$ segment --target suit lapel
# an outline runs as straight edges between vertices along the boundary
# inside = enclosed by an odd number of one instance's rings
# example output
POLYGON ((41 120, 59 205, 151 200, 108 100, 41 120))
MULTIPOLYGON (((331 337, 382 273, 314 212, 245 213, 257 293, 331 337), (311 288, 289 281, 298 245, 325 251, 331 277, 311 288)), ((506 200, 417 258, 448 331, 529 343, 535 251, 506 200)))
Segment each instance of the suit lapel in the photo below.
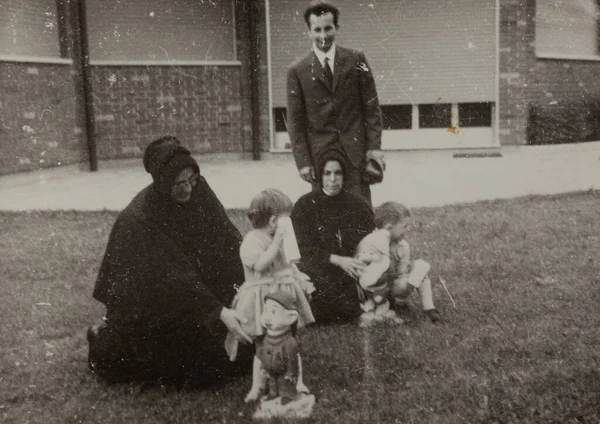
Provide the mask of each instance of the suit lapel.
MULTIPOLYGON (((328 88, 331 92, 333 88, 329 82, 326 76, 325 71, 314 51, 311 51, 312 62, 311 65, 311 71, 315 77, 316 77, 326 86, 324 87, 328 88)), ((334 76, 334 85, 335 83, 335 74, 334 76)), ((335 69, 335 64, 334 67, 335 69)))
POLYGON ((343 50, 338 46, 336 46, 336 49, 334 61, 334 67, 333 84, 332 91, 335 92, 336 88, 345 65, 345 60, 346 56, 343 50))

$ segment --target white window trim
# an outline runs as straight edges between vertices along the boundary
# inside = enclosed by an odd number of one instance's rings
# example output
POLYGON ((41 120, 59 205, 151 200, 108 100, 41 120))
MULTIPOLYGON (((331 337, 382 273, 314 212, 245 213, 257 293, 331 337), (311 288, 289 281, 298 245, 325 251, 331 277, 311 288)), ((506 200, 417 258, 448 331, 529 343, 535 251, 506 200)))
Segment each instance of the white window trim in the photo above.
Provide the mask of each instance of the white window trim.
POLYGON ((567 60, 590 61, 600 61, 600 55, 579 55, 567 54, 551 52, 538 52, 536 49, 536 57, 539 59, 552 59, 567 60))
POLYGON ((38 56, 26 56, 12 55, 0 54, 0 62, 30 63, 49 64, 60 64, 69 65, 73 63, 72 59, 66 58, 61 58, 38 56))
POLYGON ((233 60, 213 60, 215 61, 207 60, 173 60, 169 61, 163 60, 90 60, 90 65, 93 66, 236 66, 234 67, 241 66, 241 61, 233 60))
MULTIPOLYGON (((236 17, 236 0, 231 0, 232 18, 232 47, 233 59, 229 60, 183 60, 178 61, 176 60, 171 61, 167 60, 109 60, 104 59, 96 60, 90 59, 90 65, 101 66, 109 65, 120 66, 206 66, 241 66, 241 61, 238 60, 237 37, 237 33, 236 28, 237 24, 236 17)), ((88 13, 86 10, 86 19, 89 18, 88 13)))

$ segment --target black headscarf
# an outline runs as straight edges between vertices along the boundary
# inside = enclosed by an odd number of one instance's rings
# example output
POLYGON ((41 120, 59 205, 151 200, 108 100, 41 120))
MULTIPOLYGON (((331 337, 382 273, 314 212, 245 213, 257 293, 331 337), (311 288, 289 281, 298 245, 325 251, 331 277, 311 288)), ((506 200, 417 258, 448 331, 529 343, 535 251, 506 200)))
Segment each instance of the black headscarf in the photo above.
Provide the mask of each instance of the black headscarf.
MULTIPOLYGON (((321 152, 317 158, 316 162, 317 166, 316 171, 316 176, 319 187, 322 189, 323 185, 323 179, 322 181, 323 172, 325 165, 330 161, 336 161, 340 164, 344 178, 344 185, 347 174, 347 170, 349 165, 349 160, 346 154, 342 149, 334 147, 330 147, 325 150, 321 152)), ((343 186, 342 187, 343 192, 343 186)))

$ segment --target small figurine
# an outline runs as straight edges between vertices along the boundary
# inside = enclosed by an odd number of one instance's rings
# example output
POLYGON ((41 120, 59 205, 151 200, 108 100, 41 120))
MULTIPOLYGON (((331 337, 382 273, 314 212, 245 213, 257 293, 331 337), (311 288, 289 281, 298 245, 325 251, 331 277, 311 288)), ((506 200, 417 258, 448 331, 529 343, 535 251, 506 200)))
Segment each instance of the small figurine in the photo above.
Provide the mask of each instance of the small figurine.
POLYGON ((358 245, 355 257, 366 265, 364 270, 359 279, 361 299, 361 307, 364 311, 360 318, 360 326, 367 326, 374 320, 380 321, 386 319, 399 323, 403 322, 390 307, 389 296, 390 290, 390 286, 385 276, 390 266, 390 232, 386 229, 376 229, 376 230, 364 237, 358 245))
MULTIPOLYGON (((295 335, 298 322, 298 311, 293 297, 284 292, 274 292, 265 296, 264 305, 260 320, 265 329, 265 334, 256 339, 256 351, 253 370, 253 386, 247 396, 246 401, 257 399, 261 394, 265 394, 254 416, 255 418, 290 417, 301 418, 310 416, 315 400, 314 395, 302 393, 298 390, 299 377, 301 376, 301 362, 298 344, 295 335)), ((306 387, 302 384, 303 389, 307 391, 306 387)))

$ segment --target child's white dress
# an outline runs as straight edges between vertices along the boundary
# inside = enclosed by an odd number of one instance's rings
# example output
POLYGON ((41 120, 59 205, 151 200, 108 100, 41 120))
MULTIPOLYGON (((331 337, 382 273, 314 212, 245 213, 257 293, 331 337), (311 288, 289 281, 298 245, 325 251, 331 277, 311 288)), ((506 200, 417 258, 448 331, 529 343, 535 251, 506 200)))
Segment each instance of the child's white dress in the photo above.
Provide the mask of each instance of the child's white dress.
MULTIPOLYGON (((294 264, 286 264, 282 250, 278 253, 273 262, 267 269, 261 272, 255 270, 254 265, 273 240, 271 236, 262 231, 252 229, 245 237, 240 248, 240 255, 244 269, 246 281, 240 286, 232 304, 232 308, 248 321, 240 325, 249 336, 254 338, 265 333, 260 321, 265 296, 271 293, 279 291, 287 292, 295 301, 298 312, 298 327, 300 328, 315 322, 307 297, 315 290, 314 286, 307 275, 300 272, 294 264)), ((229 332, 225 342, 225 347, 231 360, 235 360, 237 354, 238 340, 229 332)))

